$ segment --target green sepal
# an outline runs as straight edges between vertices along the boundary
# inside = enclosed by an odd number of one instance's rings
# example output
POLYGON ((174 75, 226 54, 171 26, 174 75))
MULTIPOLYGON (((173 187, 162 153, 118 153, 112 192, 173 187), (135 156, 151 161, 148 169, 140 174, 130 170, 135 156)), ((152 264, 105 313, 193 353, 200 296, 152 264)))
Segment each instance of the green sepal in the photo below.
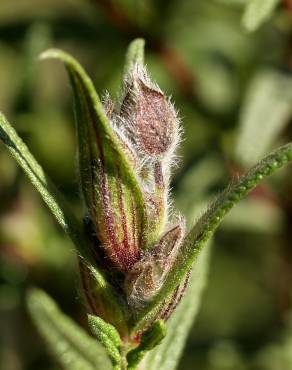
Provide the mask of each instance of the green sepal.
POLYGON ((144 56, 145 40, 141 38, 137 38, 132 41, 129 45, 127 51, 125 59, 124 71, 124 75, 125 77, 129 74, 130 74, 134 67, 136 63, 137 64, 143 65, 144 63, 144 56))
POLYGON ((90 311, 115 327, 118 332, 123 336, 127 336, 129 331, 127 322, 129 313, 125 302, 122 296, 116 292, 115 287, 107 281, 101 281, 100 276, 94 272, 91 266, 87 266, 81 263, 79 264, 80 270, 80 275, 83 295, 90 311))
POLYGON ((55 58, 64 62, 69 75, 73 90, 74 96, 77 127, 79 143, 79 161, 81 186, 85 201, 93 222, 97 235, 109 258, 122 272, 138 260, 140 246, 143 242, 143 227, 145 219, 145 206, 142 192, 134 170, 134 164, 127 154, 126 145, 110 124, 110 112, 106 112, 96 92, 92 82, 78 62, 68 54, 60 50, 51 49, 41 55, 41 59, 55 58))
POLYGON ((154 348, 159 345, 166 335, 166 326, 162 320, 158 320, 147 330, 143 334, 139 346, 127 353, 128 370, 135 370, 143 358, 146 354, 148 352, 154 348))
POLYGON ((68 317, 60 311, 55 302, 44 292, 38 289, 31 289, 27 296, 27 302, 28 310, 37 328, 44 339, 51 353, 53 354, 64 370, 111 370, 112 366, 111 362, 103 346, 90 336, 81 328, 68 317))
POLYGON ((108 354, 112 361, 114 365, 118 365, 121 363, 121 359, 120 348, 122 343, 119 334, 115 328, 111 325, 100 318, 100 317, 92 315, 88 315, 88 321, 91 332, 106 349, 108 354))
POLYGON ((164 302, 185 277, 188 272, 192 267, 195 261, 208 240, 210 239, 226 214, 243 198, 262 181, 269 176, 292 161, 292 143, 288 143, 274 151, 253 167, 244 175, 240 177, 229 186, 226 189, 200 218, 187 235, 181 245, 179 253, 175 262, 169 272, 164 284, 159 292, 149 305, 139 312, 133 333, 141 328, 150 320, 158 314, 164 302))

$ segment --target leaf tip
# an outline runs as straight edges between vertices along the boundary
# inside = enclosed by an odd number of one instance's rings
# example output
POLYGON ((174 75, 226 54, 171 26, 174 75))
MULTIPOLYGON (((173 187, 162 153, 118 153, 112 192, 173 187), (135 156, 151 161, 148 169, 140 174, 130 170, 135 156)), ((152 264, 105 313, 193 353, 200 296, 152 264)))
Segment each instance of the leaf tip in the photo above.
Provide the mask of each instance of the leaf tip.
POLYGON ((69 66, 73 66, 73 67, 78 69, 77 65, 78 65, 77 61, 68 53, 60 49, 55 48, 51 48, 51 49, 46 50, 39 55, 38 59, 41 61, 43 61, 51 59, 55 59, 61 61, 66 65, 69 66))

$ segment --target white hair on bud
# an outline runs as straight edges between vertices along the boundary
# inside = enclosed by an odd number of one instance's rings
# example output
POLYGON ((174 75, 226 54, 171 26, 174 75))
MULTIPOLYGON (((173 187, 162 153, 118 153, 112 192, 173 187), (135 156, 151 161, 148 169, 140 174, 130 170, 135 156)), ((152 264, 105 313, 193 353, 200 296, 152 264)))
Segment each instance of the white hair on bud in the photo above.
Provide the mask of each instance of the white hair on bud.
POLYGON ((157 84, 152 82, 147 72, 146 67, 136 63, 124 79, 123 89, 118 102, 114 104, 107 93, 104 97, 103 102, 106 113, 122 147, 132 164, 144 195, 145 199, 148 226, 144 230, 144 239, 148 241, 148 234, 154 232, 154 239, 150 237, 149 243, 156 242, 165 230, 170 227, 172 217, 172 204, 170 196, 170 177, 173 169, 177 164, 178 160, 175 151, 181 140, 182 130, 178 114, 170 97, 166 97, 157 84), (155 225, 160 222, 159 226, 155 225))

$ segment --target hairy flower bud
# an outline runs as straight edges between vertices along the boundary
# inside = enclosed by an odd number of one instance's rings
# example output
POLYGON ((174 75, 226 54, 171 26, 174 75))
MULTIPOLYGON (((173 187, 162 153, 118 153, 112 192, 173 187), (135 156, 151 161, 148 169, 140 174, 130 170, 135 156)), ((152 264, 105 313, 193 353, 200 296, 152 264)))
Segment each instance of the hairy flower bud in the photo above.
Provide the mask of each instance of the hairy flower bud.
MULTIPOLYGON (((107 94, 102 104, 96 93, 92 83, 80 65, 66 53, 52 50, 48 56, 62 58, 68 70, 74 94, 79 153, 79 163, 81 188, 88 213, 88 226, 85 230, 90 248, 90 263, 80 260, 80 273, 84 294, 91 312, 115 326, 124 339, 129 337, 136 318, 136 313, 145 308, 158 295, 178 257, 182 240, 184 236, 184 221, 180 216, 176 221, 169 217, 169 180, 174 152, 179 139, 179 121, 173 106, 158 87, 150 81, 145 69, 141 64, 134 63, 125 79, 123 95, 120 103, 113 103, 107 94), (89 268, 92 261, 95 265, 94 269, 89 268), (110 287, 109 291, 104 288, 105 284, 110 287)), ((166 298, 158 314, 166 319, 179 300, 184 289, 180 286, 166 298)), ((143 331, 149 323, 141 327, 143 331)))
POLYGON ((184 222, 181 218, 178 224, 163 235, 157 245, 145 254, 130 270, 127 275, 125 285, 129 304, 133 307, 139 307, 143 306, 152 299, 161 287, 176 258, 180 244, 184 235, 184 222))
POLYGON ((178 121, 176 113, 172 105, 162 92, 157 85, 153 84, 149 78, 145 69, 137 64, 126 78, 124 97, 121 107, 121 117, 123 121, 125 133, 134 144, 140 157, 149 157, 157 160, 162 157, 173 151, 177 143, 178 137, 178 121))
POLYGON ((126 77, 122 102, 116 119, 118 128, 122 133, 133 150, 141 164, 138 173, 146 201, 146 207, 147 221, 145 225, 146 247, 153 246, 163 231, 168 222, 168 203, 169 181, 170 170, 173 158, 173 154, 179 140, 179 121, 177 115, 173 106, 163 93, 158 86, 151 82, 144 67, 139 64, 135 64, 126 77))

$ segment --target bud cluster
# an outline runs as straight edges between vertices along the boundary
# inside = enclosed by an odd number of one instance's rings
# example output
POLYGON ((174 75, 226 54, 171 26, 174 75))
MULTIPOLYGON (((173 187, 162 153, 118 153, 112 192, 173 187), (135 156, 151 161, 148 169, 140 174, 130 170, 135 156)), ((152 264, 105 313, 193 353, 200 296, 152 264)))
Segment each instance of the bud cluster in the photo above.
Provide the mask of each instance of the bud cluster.
MULTIPOLYGON (((86 297, 92 312, 114 325, 124 336, 125 330, 121 322, 133 322, 133 317, 155 299, 177 258, 181 243, 184 237, 185 227, 183 217, 172 213, 169 198, 169 186, 171 170, 175 157, 175 150, 180 138, 179 118, 172 104, 156 84, 151 82, 144 66, 140 63, 134 63, 126 74, 120 99, 115 104, 107 94, 102 105, 90 91, 80 77, 80 71, 71 75, 75 96, 79 145, 79 157, 81 188, 90 218, 92 253, 99 269, 105 274, 124 311, 124 318, 117 319, 112 311, 108 297, 99 293, 103 291, 90 273, 87 266, 81 262, 81 278, 86 297)), ((165 304, 155 316, 166 318, 179 300, 183 290, 178 287, 172 296, 165 299, 165 304)))

